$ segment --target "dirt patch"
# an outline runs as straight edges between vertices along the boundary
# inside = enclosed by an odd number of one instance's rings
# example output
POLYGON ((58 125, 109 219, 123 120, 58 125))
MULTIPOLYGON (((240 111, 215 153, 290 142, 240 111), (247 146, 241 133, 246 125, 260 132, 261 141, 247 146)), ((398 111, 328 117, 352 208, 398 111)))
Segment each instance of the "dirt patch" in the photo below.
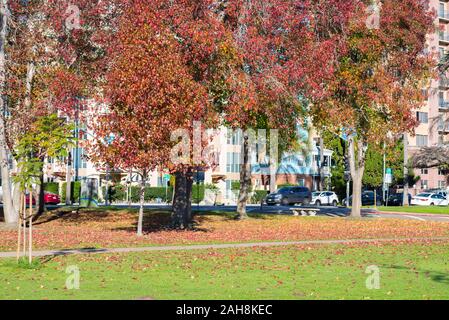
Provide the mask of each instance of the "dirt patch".
POLYGON ((7 224, 3 222, 0 222, 0 231, 12 231, 17 229, 17 225, 15 224, 7 224))

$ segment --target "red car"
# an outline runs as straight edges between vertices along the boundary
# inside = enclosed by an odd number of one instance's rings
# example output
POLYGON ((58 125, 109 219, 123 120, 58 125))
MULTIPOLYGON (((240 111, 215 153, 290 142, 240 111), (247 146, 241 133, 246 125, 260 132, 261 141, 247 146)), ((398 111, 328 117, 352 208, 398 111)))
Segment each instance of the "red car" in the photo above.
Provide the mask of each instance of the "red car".
MULTIPOLYGON (((44 203, 50 205, 56 205, 60 203, 60 199, 59 195, 47 192, 45 192, 44 195, 44 203)), ((26 197, 27 203, 28 204, 29 202, 29 195, 28 193, 26 197)), ((35 197, 33 197, 33 205, 35 205, 36 204, 35 197)))

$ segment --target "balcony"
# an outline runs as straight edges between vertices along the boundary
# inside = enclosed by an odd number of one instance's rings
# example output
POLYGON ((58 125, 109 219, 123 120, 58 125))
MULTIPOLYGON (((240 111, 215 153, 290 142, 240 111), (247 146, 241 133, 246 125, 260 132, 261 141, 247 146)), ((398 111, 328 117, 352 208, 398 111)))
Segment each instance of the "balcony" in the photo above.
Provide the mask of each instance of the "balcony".
POLYGON ((447 45, 449 44, 449 33, 444 32, 440 32, 439 35, 439 40, 440 44, 447 45))
POLYGON ((449 13, 448 13, 445 11, 440 11, 438 15, 438 16, 440 20, 440 21, 449 23, 449 13))
POLYGON ((441 100, 439 102, 439 109, 443 111, 449 111, 449 101, 445 101, 441 100))

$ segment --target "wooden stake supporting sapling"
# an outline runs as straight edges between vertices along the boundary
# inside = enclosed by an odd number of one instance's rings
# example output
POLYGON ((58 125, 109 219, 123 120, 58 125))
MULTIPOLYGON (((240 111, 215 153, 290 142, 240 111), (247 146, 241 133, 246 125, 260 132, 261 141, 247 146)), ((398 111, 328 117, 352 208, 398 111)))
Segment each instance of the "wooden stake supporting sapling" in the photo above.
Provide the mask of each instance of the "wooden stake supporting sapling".
POLYGON ((23 255, 25 258, 26 254, 26 244, 27 240, 26 235, 26 198, 26 191, 25 189, 24 196, 24 209, 22 213, 22 217, 23 235, 23 255))
POLYGON ((32 238, 33 240, 32 233, 33 213, 33 193, 32 189, 30 189, 29 204, 29 224, 28 233, 29 237, 28 241, 29 247, 29 264, 33 263, 32 262, 32 238))

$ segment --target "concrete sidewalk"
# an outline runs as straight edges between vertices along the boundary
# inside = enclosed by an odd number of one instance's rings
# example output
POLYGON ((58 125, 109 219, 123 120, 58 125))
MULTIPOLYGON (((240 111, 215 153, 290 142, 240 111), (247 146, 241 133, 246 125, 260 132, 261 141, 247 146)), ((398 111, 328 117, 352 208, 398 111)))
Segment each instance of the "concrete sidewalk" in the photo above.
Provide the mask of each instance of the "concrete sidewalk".
MULTIPOLYGON (((405 242, 414 241, 418 242, 423 241, 434 241, 449 242, 449 238, 389 238, 387 239, 363 239, 341 240, 318 240, 304 241, 282 242, 272 242, 250 243, 233 244, 201 245, 177 246, 163 246, 147 247, 125 248, 96 249, 92 248, 67 250, 51 250, 37 251, 33 252, 33 257, 60 256, 90 254, 102 254, 125 253, 152 252, 175 251, 185 251, 219 249, 270 247, 290 246, 311 245, 323 245, 346 244, 360 244, 398 242, 405 242)), ((16 252, 0 252, 0 258, 12 258, 16 257, 16 252)))

